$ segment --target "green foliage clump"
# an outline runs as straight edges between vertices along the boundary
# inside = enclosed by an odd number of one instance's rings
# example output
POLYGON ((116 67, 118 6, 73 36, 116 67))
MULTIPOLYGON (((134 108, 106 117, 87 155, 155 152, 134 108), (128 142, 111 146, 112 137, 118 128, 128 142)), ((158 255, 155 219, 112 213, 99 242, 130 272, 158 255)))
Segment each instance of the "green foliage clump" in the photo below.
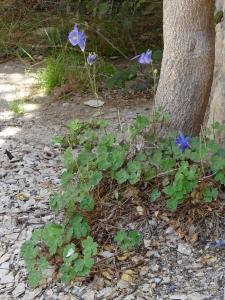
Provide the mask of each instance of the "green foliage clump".
POLYGON ((74 82, 76 79, 80 84, 86 81, 81 62, 81 58, 80 55, 76 54, 71 51, 65 49, 62 51, 53 53, 53 55, 46 60, 46 65, 39 73, 39 85, 44 88, 47 93, 51 92, 54 88, 62 86, 66 83, 74 82))
POLYGON ((126 251, 130 250, 139 244, 141 240, 141 235, 138 231, 134 230, 129 231, 121 230, 117 232, 114 239, 123 250, 126 251))
MULTIPOLYGON (((144 116, 138 116, 134 124, 129 127, 129 135, 126 130, 119 135, 108 130, 108 122, 101 120, 82 123, 78 120, 74 120, 69 123, 69 133, 64 136, 58 136, 53 140, 65 147, 64 158, 65 169, 61 178, 61 191, 52 195, 50 202, 51 207, 56 214, 64 212, 65 217, 62 224, 46 224, 44 228, 35 230, 31 239, 25 243, 22 249, 22 254, 26 262, 29 273, 30 285, 35 286, 41 281, 45 268, 49 265, 57 265, 62 281, 69 282, 77 276, 88 276, 95 262, 94 258, 97 254, 98 247, 92 236, 93 232, 89 224, 92 214, 101 198, 99 192, 101 186, 106 184, 113 189, 128 185, 136 186, 140 183, 148 182, 149 204, 159 202, 171 211, 175 211, 183 204, 196 200, 200 203, 209 203, 216 199, 221 188, 225 183, 225 150, 210 137, 217 131, 225 130, 224 125, 216 124, 201 137, 193 137, 190 142, 190 148, 181 152, 175 141, 177 133, 171 132, 164 136, 159 135, 157 131, 163 123, 164 127, 169 120, 167 115, 160 111, 150 117, 144 116), (79 153, 76 157, 73 152, 74 147, 79 148, 79 153)), ((114 241, 125 251, 132 249, 140 243, 141 235, 138 231, 122 229, 114 236, 114 241)))
POLYGON ((10 105, 10 110, 14 112, 17 115, 24 115, 25 113, 25 111, 23 106, 25 101, 23 99, 21 100, 17 100, 10 102, 9 107, 10 105))

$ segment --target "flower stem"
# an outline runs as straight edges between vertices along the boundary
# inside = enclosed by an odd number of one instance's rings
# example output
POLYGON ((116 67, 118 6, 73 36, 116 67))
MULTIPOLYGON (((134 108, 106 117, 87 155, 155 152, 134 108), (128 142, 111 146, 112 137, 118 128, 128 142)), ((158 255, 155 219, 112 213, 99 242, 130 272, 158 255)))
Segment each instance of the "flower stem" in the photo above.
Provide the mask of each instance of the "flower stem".
POLYGON ((85 52, 83 52, 84 60, 84 62, 87 73, 91 88, 92 92, 97 99, 98 99, 97 89, 96 86, 95 73, 95 69, 93 69, 93 77, 92 77, 89 65, 87 64, 85 52))

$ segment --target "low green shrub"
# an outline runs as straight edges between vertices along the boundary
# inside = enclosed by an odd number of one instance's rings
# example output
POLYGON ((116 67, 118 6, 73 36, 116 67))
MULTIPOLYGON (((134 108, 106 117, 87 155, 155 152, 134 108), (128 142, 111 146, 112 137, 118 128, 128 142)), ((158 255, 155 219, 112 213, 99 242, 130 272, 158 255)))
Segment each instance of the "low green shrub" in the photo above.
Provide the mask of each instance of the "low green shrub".
MULTIPOLYGON (((29 281, 32 286, 36 286, 41 280, 45 268, 49 265, 57 265, 57 269, 63 282, 70 282, 77 276, 85 276, 89 274, 95 262, 94 258, 98 252, 98 245, 93 239, 93 234, 90 222, 93 213, 101 200, 100 191, 102 186, 112 192, 119 191, 125 186, 137 186, 142 183, 146 183, 148 187, 149 203, 159 201, 161 205, 172 211, 176 211, 182 204, 190 202, 197 197, 199 203, 209 203, 216 199, 221 188, 225 183, 225 150, 210 137, 213 132, 225 130, 224 125, 216 124, 198 137, 189 138, 175 132, 170 132, 165 136, 158 134, 159 124, 168 124, 168 116, 160 111, 150 117, 139 115, 133 125, 118 134, 108 129, 109 124, 103 120, 84 122, 75 119, 69 123, 69 134, 53 138, 55 143, 60 143, 65 149, 64 157, 65 169, 61 178, 61 192, 52 195, 50 202, 51 207, 56 214, 64 212, 64 218, 61 224, 47 223, 44 228, 34 230, 32 238, 23 245, 22 251, 29 273, 29 281), (79 154, 75 157, 73 152, 74 147, 79 149, 79 154)), ((114 237, 114 241, 125 251, 135 248, 141 241, 141 235, 137 230, 129 231, 129 228, 121 228, 114 237)), ((118 194, 114 203, 119 203, 118 194)))

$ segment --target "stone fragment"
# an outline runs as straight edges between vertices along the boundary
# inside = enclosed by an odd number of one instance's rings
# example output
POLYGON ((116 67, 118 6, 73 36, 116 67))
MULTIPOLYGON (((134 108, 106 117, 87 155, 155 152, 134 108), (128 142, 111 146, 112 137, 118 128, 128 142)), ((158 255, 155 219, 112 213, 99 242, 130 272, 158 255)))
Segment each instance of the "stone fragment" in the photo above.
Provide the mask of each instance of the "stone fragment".
POLYGON ((100 100, 96 100, 95 99, 91 100, 84 102, 84 104, 91 107, 96 108, 103 106, 105 102, 100 100))
POLYGON ((182 254, 189 256, 192 254, 192 249, 187 245, 180 243, 178 245, 177 251, 182 254))
POLYGON ((144 239, 144 244, 145 248, 150 248, 151 244, 151 240, 148 239, 144 239))
POLYGON ((4 169, 0 169, 0 179, 4 178, 7 174, 7 173, 4 169))
POLYGON ((153 265, 149 268, 154 272, 158 272, 160 268, 160 266, 156 264, 154 265, 153 265))
POLYGON ((0 278, 0 283, 3 284, 7 284, 15 282, 14 281, 14 277, 12 272, 10 272, 10 273, 0 278))
POLYGON ((0 281, 1 279, 2 278, 9 273, 9 262, 5 262, 1 264, 0 269, 0 281))
POLYGON ((108 297, 113 293, 113 289, 111 287, 107 287, 105 288, 104 288, 99 292, 98 297, 103 298, 101 299, 106 299, 108 297))
POLYGON ((0 257, 0 265, 5 262, 9 260, 10 256, 10 254, 9 253, 5 253, 4 255, 0 257))
POLYGON ((12 294, 14 298, 17 298, 25 292, 25 284, 22 282, 18 284, 17 287, 13 290, 12 294))
POLYGON ((95 298, 95 292, 90 290, 88 291, 84 294, 82 296, 82 300, 94 300, 95 298))
POLYGON ((129 288, 130 285, 129 282, 122 279, 120 279, 117 284, 117 287, 121 289, 125 289, 129 288))
POLYGON ((197 293, 192 293, 187 295, 187 299, 190 300, 203 300, 207 298, 207 297, 201 294, 196 292, 197 293))
POLYGON ((172 295, 168 298, 171 300, 187 300, 187 296, 183 294, 175 294, 173 295, 172 295))

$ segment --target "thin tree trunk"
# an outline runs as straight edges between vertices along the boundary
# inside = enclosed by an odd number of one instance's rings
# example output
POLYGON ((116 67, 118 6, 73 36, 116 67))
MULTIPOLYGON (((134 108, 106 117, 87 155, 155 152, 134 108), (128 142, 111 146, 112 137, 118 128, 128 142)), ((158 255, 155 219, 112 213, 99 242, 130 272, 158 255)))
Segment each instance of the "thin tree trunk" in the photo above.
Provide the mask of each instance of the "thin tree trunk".
MULTIPOLYGON (((221 21, 217 24, 216 29, 216 50, 215 61, 214 76, 210 100, 209 113, 205 121, 207 122, 207 118, 208 116, 208 120, 207 127, 211 126, 215 121, 225 124, 225 0, 217 0, 216 3, 217 12, 223 11, 223 17, 221 21)), ((221 132, 222 133, 217 133, 217 139, 219 139, 221 143, 225 144, 225 131, 221 132)))
POLYGON ((213 77, 213 73, 215 50, 215 33, 213 20, 214 0, 163 0, 164 36, 164 51, 160 79, 156 96, 156 107, 162 107, 171 114, 171 128, 190 134, 198 134, 202 125, 209 98, 213 77))

